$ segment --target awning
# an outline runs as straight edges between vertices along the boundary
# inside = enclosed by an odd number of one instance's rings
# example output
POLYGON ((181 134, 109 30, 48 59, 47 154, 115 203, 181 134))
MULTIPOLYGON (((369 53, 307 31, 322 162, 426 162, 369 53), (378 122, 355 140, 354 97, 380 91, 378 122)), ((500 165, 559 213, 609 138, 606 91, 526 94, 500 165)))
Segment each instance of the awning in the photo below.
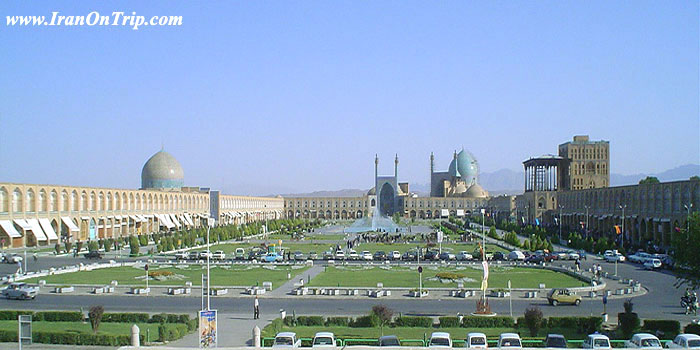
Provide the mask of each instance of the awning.
POLYGON ((464 210, 460 209, 458 209, 456 215, 459 216, 464 216, 464 210))
POLYGON ((169 216, 172 220, 172 221, 178 228, 182 226, 177 218, 174 214, 166 214, 166 216, 169 216))
POLYGON ((441 209, 441 216, 449 216, 449 210, 445 209, 441 209))
POLYGON ((48 219, 44 218, 42 218, 38 220, 40 224, 42 229, 43 229, 47 236, 49 240, 58 240, 58 237, 50 223, 48 219))
POLYGON ((36 237, 37 241, 46 241, 47 239, 46 235, 41 228, 41 227, 37 219, 27 219, 27 223, 31 226, 31 230, 35 237, 36 237))
POLYGON ((14 222, 18 225, 24 230, 31 230, 31 226, 28 224, 26 220, 22 219, 14 219, 14 222))
POLYGON ((184 216, 187 222, 190 226, 194 226, 192 219, 190 215, 191 214, 186 213, 184 216))
POLYGON ((169 229, 174 228, 175 226, 169 219, 167 215, 157 214, 156 215, 158 219, 159 219, 160 223, 164 225, 169 229))
POLYGON ((81 217, 82 220, 90 220, 90 217, 82 216, 84 217, 81 217))
POLYGON ((116 218, 114 219, 121 220, 122 218, 122 216, 118 215, 114 217, 116 218))
MULTIPOLYGON (((148 220, 147 218, 141 215, 135 215, 143 222, 147 222, 148 220)), ((151 216, 150 216, 151 218, 153 217, 151 216)))
MULTIPOLYGON (((75 224, 69 217, 61 217, 62 220, 64 224, 68 227, 70 231, 74 232, 78 232, 80 231, 78 227, 75 224)), ((85 219, 88 220, 89 218, 89 217, 85 219)))
POLYGON ((8 220, 0 220, 0 225, 10 238, 20 238, 22 237, 20 233, 15 229, 13 223, 8 220))
POLYGON ((138 222, 142 221, 139 218, 133 215, 129 215, 129 219, 130 217, 132 221, 138 222))

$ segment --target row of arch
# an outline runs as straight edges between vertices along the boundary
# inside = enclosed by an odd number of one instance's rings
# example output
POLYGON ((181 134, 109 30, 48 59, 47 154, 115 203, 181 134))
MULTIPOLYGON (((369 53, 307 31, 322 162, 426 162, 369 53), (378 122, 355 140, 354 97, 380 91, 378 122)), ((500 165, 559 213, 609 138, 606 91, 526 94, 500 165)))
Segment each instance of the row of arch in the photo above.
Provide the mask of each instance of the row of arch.
POLYGON ((319 219, 325 219, 329 220, 338 219, 358 219, 366 216, 366 212, 359 210, 334 210, 318 211, 302 210, 296 209, 298 210, 287 210, 287 218, 319 219))
POLYGON ((445 209, 452 208, 480 208, 486 204, 486 200, 482 201, 476 200, 466 200, 444 199, 420 199, 410 198, 406 200, 406 209, 417 208, 416 210, 431 211, 427 208, 445 209))
POLYGON ((132 210, 203 210, 208 208, 208 198, 207 194, 181 193, 166 193, 146 191, 122 191, 86 189, 54 188, 17 187, 0 186, 0 213, 47 212, 89 211, 132 210))
POLYGON ((306 198, 304 199, 289 199, 285 201, 285 206, 290 209, 297 208, 363 208, 375 206, 376 201, 372 198, 371 203, 365 198, 348 198, 340 200, 338 199, 322 199, 324 198, 310 199, 306 198))
POLYGON ((283 209, 283 200, 278 198, 263 198, 253 197, 231 196, 225 196, 220 197, 220 208, 223 210, 250 209, 260 209, 264 208, 269 209, 283 209))
POLYGON ((685 206, 692 204, 695 209, 700 205, 700 181, 685 181, 678 182, 608 188, 604 189, 592 189, 559 194, 558 203, 563 205, 566 211, 583 210, 587 207, 602 211, 619 210, 618 205, 626 205, 627 213, 643 213, 664 214, 679 213, 685 210, 685 206))
MULTIPOLYGON (((625 215, 624 224, 624 238, 637 245, 641 245, 649 241, 651 241, 663 246, 668 246, 671 242, 672 235, 677 231, 683 228, 687 225, 687 216, 683 215, 679 215, 668 218, 651 217, 634 215, 630 216, 625 215)), ((563 224, 568 227, 580 227, 581 223, 589 225, 588 229, 592 232, 598 232, 614 234, 614 226, 619 225, 621 227, 623 222, 621 216, 611 215, 604 215, 600 216, 594 215, 587 217, 583 214, 578 214, 564 215, 562 219, 563 224)))

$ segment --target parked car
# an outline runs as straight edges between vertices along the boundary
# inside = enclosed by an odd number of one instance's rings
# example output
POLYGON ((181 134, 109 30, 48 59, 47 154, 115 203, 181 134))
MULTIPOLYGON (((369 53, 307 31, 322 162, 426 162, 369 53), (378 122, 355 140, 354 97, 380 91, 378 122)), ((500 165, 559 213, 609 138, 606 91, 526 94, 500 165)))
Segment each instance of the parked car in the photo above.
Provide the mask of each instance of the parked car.
POLYGON ((643 251, 638 251, 634 254, 627 257, 630 262, 643 264, 646 260, 652 257, 652 255, 643 251))
POLYGON ((359 254, 353 249, 351 249, 348 251, 347 258, 350 260, 359 260, 359 254))
POLYGON ((224 260, 226 255, 225 255, 224 251, 218 250, 220 251, 215 251, 211 256, 212 259, 219 260, 224 260))
POLYGON ((362 260, 368 261, 372 260, 372 254, 368 251, 364 250, 366 251, 362 251, 362 253, 360 255, 362 260))
POLYGON ((453 253, 447 252, 443 252, 438 255, 438 259, 441 260, 448 261, 455 260, 456 258, 456 257, 453 253))
POLYGON ((199 259, 207 259, 207 257, 212 257, 212 253, 209 251, 200 251, 198 254, 199 259))
POLYGON ((692 334, 678 334, 672 342, 667 342, 666 345, 667 348, 694 349, 695 350, 700 349, 700 335, 692 334))
POLYGON ((560 304, 572 304, 577 306, 580 305, 582 299, 581 296, 575 294, 568 289, 562 289, 554 288, 548 293, 547 298, 548 301, 551 305, 556 306, 560 304))
POLYGON ((308 259, 314 260, 318 259, 318 255, 317 252, 313 251, 310 251, 308 255, 308 259))
POLYGON ((297 348, 301 347, 301 340, 296 337, 296 333, 292 332, 281 332, 276 335, 272 348, 297 348))
POLYGON ((102 258, 102 254, 98 251, 91 251, 89 252, 84 254, 84 257, 87 259, 100 259, 102 258))
POLYGON ((388 347, 386 346, 396 347, 401 346, 398 337, 394 335, 388 335, 386 336, 381 336, 378 340, 378 345, 381 347, 388 347))
POLYGON ((327 251, 323 253, 323 259, 326 260, 332 260, 334 257, 334 255, 332 251, 327 251))
POLYGON ((189 255, 189 253, 187 252, 179 252, 175 254, 175 259, 180 260, 184 260, 188 259, 189 255))
POLYGON ((21 262, 23 261, 23 257, 20 256, 15 254, 9 255, 11 254, 6 254, 4 257, 4 262, 12 264, 16 264, 21 262))
POLYGON ((188 259, 191 260, 197 260, 199 257, 199 253, 195 251, 190 251, 188 254, 188 259))
POLYGON ((580 258, 580 254, 576 251, 572 250, 566 252, 569 261, 570 260, 576 260, 580 258))
POLYGON ((390 252, 389 257, 392 260, 401 260, 401 254, 400 252, 395 250, 395 251, 390 252))
POLYGON ((375 260, 382 261, 387 260, 387 254, 383 251, 376 251, 373 256, 374 261, 375 260))
POLYGON ((275 252, 268 252, 264 257, 264 261, 267 262, 281 262, 284 260, 283 256, 275 252))
POLYGON ((38 287, 32 287, 23 282, 19 282, 17 283, 11 283, 9 286, 2 290, 2 294, 4 298, 11 299, 33 299, 37 296, 38 292, 38 287))
POLYGON ((611 349, 610 341, 608 337, 601 334, 595 333, 587 336, 583 341, 582 348, 587 349, 611 349))
POLYGON ((493 260, 499 261, 506 260, 506 256, 501 252, 499 251, 494 253, 492 259, 493 260))
POLYGON ((557 334, 548 334, 545 339, 544 342, 544 347, 549 348, 567 348, 567 341, 563 335, 557 334))
POLYGON ((540 263, 544 261, 544 255, 538 255, 534 254, 529 256, 525 259, 525 262, 532 263, 540 263))
POLYGON ((344 251, 340 250, 336 250, 334 258, 337 260, 345 260, 345 255, 344 251))
POLYGON ((615 251, 611 250, 606 250, 603 256, 605 261, 608 262, 612 263, 617 262, 623 262, 626 260, 624 256, 616 250, 615 251))
POLYGON ((558 260, 569 260, 569 256, 567 252, 563 251, 560 251, 552 253, 556 255, 558 260))
POLYGON ((245 259, 245 252, 244 248, 236 248, 234 254, 236 260, 241 260, 245 259))
POLYGON ((465 345, 467 348, 486 349, 488 348, 487 338, 484 333, 479 333, 473 332, 467 334, 465 341, 465 345))
POLYGON ((643 265, 645 269, 652 270, 661 268, 662 264, 660 260, 655 258, 650 258, 645 261, 643 265))
POLYGON ((332 348, 336 347, 336 343, 334 334, 330 332, 319 332, 315 334, 315 335, 312 341, 312 348, 332 348))
POLYGON ((522 345, 521 340, 519 335, 515 333, 504 333, 499 336, 498 347, 506 349, 521 349, 522 345))
POLYGON ((439 253, 437 251, 431 250, 427 250, 423 257, 425 261, 426 260, 437 260, 438 258, 439 253))
POLYGON ((295 251, 293 254, 293 259, 297 261, 301 261, 307 259, 301 251, 295 251))
POLYGON ((515 251, 510 252, 507 257, 509 261, 523 261, 525 260, 525 256, 523 253, 523 252, 515 250, 515 251))
POLYGON ((257 261, 263 260, 266 254, 266 253, 264 250, 260 249, 254 249, 249 252, 248 257, 249 260, 259 260, 257 261))
POLYGON ((452 341, 449 333, 443 332, 432 332, 428 345, 429 348, 452 348, 452 341))
POLYGON ((549 262, 557 260, 559 260, 559 255, 555 253, 553 253, 549 252, 551 253, 546 253, 544 256, 544 260, 545 262, 549 262))
POLYGON ((651 334, 647 333, 638 333, 634 334, 630 340, 626 340, 624 344, 626 348, 649 349, 662 349, 661 343, 657 337, 651 334))
POLYGON ((407 251, 402 255, 401 259, 405 261, 414 261, 417 259, 417 255, 418 255, 417 251, 411 250, 413 251, 407 251))
POLYGON ((473 255, 469 253, 466 251, 460 251, 456 256, 456 260, 461 261, 468 261, 473 260, 473 255))

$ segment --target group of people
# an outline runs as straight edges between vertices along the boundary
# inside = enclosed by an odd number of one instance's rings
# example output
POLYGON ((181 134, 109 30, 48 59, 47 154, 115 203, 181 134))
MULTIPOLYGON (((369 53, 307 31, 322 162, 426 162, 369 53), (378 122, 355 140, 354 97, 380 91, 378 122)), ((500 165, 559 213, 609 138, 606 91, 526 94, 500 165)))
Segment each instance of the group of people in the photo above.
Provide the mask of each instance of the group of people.
POLYGON ((687 288, 683 297, 681 297, 681 305, 685 307, 686 311, 684 312, 687 314, 693 313, 697 316, 698 304, 698 300, 697 293, 689 288, 687 288))

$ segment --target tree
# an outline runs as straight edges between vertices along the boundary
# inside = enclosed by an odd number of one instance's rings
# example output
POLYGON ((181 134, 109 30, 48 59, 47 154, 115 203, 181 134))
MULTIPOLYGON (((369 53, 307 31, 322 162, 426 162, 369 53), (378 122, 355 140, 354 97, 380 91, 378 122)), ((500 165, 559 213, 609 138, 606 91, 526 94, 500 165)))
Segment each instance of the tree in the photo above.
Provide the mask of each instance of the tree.
POLYGON ((396 224, 400 224, 401 220, 401 216, 399 212, 395 212, 393 215, 393 220, 396 224))
POLYGON ((691 181, 700 181, 700 176, 695 175, 693 176, 692 176, 688 179, 691 181))
POLYGON ((376 305, 372 307, 372 312, 379 320, 381 332, 383 336, 383 328, 386 324, 390 323, 393 317, 394 311, 385 305, 376 305))
POLYGON ((103 306, 99 305, 95 306, 90 307, 88 315, 93 332, 96 333, 98 332, 102 316, 103 316, 104 310, 103 306))
POLYGON ((543 314, 539 307, 535 306, 534 307, 526 309, 524 315, 525 323, 527 327, 530 331, 530 335, 533 337, 537 336, 537 334, 543 322, 543 314))
POLYGON ((677 277, 676 287, 686 284, 694 289, 700 287, 700 254, 696 254, 700 251, 700 212, 693 212, 688 219, 688 224, 678 232, 673 233, 672 246, 673 248, 672 255, 676 267, 677 277))
POLYGON ((647 176, 646 178, 639 181, 639 184, 656 184, 660 183, 660 182, 657 177, 651 176, 647 176))
POLYGON ((625 312, 618 314, 619 325, 619 329, 625 339, 629 339, 632 335, 640 326, 640 320, 637 314, 633 312, 633 304, 631 299, 628 299, 623 305, 625 312))
POLYGON ((140 250, 139 247, 140 247, 139 243, 139 239, 135 236, 131 235, 133 236, 130 236, 130 255, 133 256, 138 256, 140 250))
POLYGON ((487 235, 492 238, 497 239, 499 238, 496 228, 493 225, 489 230, 487 235))

